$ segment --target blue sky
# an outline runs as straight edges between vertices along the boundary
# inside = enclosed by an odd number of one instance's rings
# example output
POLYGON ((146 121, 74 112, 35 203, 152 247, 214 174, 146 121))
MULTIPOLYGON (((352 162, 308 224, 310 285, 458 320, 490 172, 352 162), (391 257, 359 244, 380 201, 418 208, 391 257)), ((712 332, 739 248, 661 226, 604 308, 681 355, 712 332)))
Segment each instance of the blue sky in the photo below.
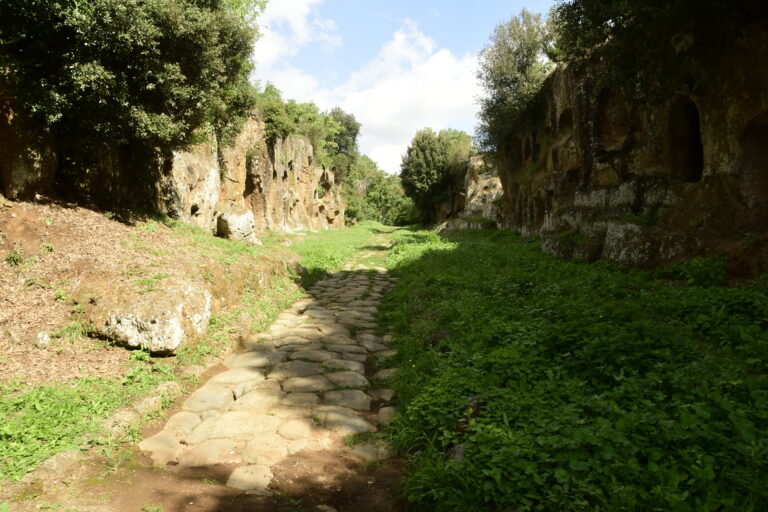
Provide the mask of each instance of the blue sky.
POLYGON ((450 127, 472 132, 476 124, 476 98, 481 93, 476 79, 477 54, 487 43, 495 25, 526 8, 534 12, 546 13, 554 2, 550 0, 483 1, 392 0, 384 2, 343 0, 271 0, 261 20, 263 36, 255 48, 256 71, 254 78, 263 82, 270 81, 283 91, 286 98, 315 102, 325 110, 337 105, 354 114, 363 125, 360 140, 361 151, 376 160, 383 169, 392 173, 398 172, 400 159, 416 130, 428 126, 437 130, 450 127))

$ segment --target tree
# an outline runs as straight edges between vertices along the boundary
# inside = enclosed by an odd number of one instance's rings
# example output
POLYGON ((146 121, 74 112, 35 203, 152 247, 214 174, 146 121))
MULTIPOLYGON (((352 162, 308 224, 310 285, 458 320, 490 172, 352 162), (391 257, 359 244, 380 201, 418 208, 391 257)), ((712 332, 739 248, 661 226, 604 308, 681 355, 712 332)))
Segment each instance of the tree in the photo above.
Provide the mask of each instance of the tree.
POLYGON ((716 61, 725 54, 730 42, 737 38, 743 26, 768 16, 768 4, 763 0, 648 0, 633 2, 622 0, 560 0, 554 10, 554 22, 558 36, 559 59, 577 65, 584 64, 598 47, 601 57, 610 64, 601 75, 601 79, 608 84, 631 85, 632 89, 648 95, 667 96, 675 87, 694 87, 711 79, 718 79, 719 68, 715 66, 711 76, 702 75, 707 68, 696 64, 700 60, 716 61))
MULTIPOLYGON (((4 94, 10 97, 23 115, 60 139, 60 161, 76 183, 91 163, 97 164, 103 149, 130 148, 125 154, 171 150, 184 146, 192 140, 195 129, 207 124, 221 132, 252 109, 254 98, 248 80, 252 67, 250 57, 257 32, 254 20, 265 3, 259 0, 4 0, 0 20, 0 79, 4 94)), ((139 181, 152 181, 153 177, 144 175, 152 165, 131 165, 122 169, 139 181)))
POLYGON ((457 178, 460 176, 462 182, 469 158, 474 150, 470 136, 462 131, 450 129, 436 133, 429 127, 416 132, 402 160, 400 177, 405 194, 412 199, 421 213, 423 222, 431 222, 434 217, 434 207, 440 202, 447 199, 457 178))
POLYGON ((553 66, 547 56, 552 41, 552 37, 540 14, 533 14, 524 9, 519 16, 513 16, 508 22, 497 25, 491 37, 490 44, 481 51, 478 76, 485 93, 480 100, 480 123, 477 130, 480 143, 484 148, 492 150, 507 141, 511 133, 529 109, 544 80, 553 66))
POLYGON ((413 203, 404 193, 398 176, 388 174, 379 168, 377 164, 367 156, 363 155, 358 158, 348 174, 342 179, 342 192, 347 204, 346 217, 348 222, 358 222, 368 220, 375 220, 390 225, 403 225, 416 222, 413 209, 413 203))

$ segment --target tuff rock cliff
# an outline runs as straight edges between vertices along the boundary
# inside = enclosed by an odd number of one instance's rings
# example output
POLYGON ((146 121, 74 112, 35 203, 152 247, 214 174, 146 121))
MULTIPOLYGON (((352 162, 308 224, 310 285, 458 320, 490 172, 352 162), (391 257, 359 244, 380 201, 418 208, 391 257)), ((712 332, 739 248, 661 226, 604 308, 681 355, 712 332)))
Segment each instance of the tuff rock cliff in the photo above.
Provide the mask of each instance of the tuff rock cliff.
POLYGON ((504 190, 501 226, 541 236, 544 249, 555 254, 591 261, 600 258, 641 267, 663 264, 701 255, 725 254, 732 273, 754 276, 768 271, 768 32, 754 29, 732 45, 727 59, 700 63, 719 79, 697 84, 679 84, 679 92, 660 100, 647 92, 602 86, 600 78, 610 64, 597 59, 581 70, 558 69, 544 83, 539 105, 527 129, 523 129, 498 153, 499 173, 504 190))

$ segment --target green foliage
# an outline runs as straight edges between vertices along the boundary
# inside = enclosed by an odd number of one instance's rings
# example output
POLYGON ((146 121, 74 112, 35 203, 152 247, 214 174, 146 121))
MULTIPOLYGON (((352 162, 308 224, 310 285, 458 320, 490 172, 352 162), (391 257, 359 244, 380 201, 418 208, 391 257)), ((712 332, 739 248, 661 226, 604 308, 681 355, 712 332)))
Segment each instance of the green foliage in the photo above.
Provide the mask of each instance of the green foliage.
POLYGON ((345 216, 348 222, 358 222, 368 220, 374 220, 387 225, 404 225, 418 222, 418 217, 414 210, 413 202, 405 196, 398 176, 389 175, 378 167, 376 163, 367 156, 361 156, 343 177, 342 184, 342 193, 347 205, 345 216))
POLYGON ((415 134, 402 160, 400 177, 405 194, 413 200, 420 213, 424 222, 434 221, 434 206, 448 198, 455 182, 463 185, 463 180, 467 167, 469 158, 474 151, 471 137, 462 131, 452 129, 442 130, 438 133, 426 127, 415 134))
MULTIPOLYGON (((8 0, 3 3, 3 15, 0 19, 0 78, 6 91, 25 115, 59 138, 59 162, 74 182, 82 180, 87 164, 98 164, 103 150, 111 148, 142 148, 175 149, 191 141, 194 130, 207 122, 220 131, 239 116, 243 116, 253 105, 248 77, 252 68, 250 57, 257 32, 253 20, 265 3, 259 0, 79 0, 8 0)), ((143 179, 138 166, 130 171, 143 179)))
MULTIPOLYGON (((601 57, 611 64, 601 71, 601 79, 608 83, 628 85, 646 95, 666 95, 686 85, 700 83, 707 78, 699 73, 704 70, 695 63, 700 59, 717 61, 730 42, 738 35, 742 26, 755 19, 764 18, 768 13, 765 3, 752 0, 678 0, 631 2, 620 0, 597 1, 591 0, 561 0, 553 11, 558 40, 559 59, 579 65, 588 59, 598 47, 601 57)), ((715 65, 714 73, 721 72, 715 65)))
POLYGON ((478 76, 485 93, 480 100, 480 123, 477 129, 479 142, 484 148, 492 150, 507 143, 512 133, 524 119, 525 115, 530 111, 543 82, 552 67, 547 55, 552 42, 552 35, 547 25, 539 14, 533 14, 524 9, 519 16, 513 16, 509 21, 497 25, 489 43, 481 52, 478 76))
MULTIPOLYGON (((740 288, 688 286, 606 264, 568 263, 541 253, 539 247, 505 231, 462 232, 443 240, 432 232, 397 231, 389 265, 400 281, 382 305, 382 320, 394 328, 400 371, 395 382, 401 411, 392 424, 392 440, 399 452, 409 455, 414 463, 405 483, 405 493, 418 510, 612 510, 760 510, 768 499, 768 287, 765 280, 740 288)), ((682 276, 711 282, 719 272, 713 260, 695 260, 681 267, 682 276)))
POLYGON ((23 254, 23 250, 17 247, 12 251, 5 256, 4 261, 11 266, 17 267, 23 263, 24 259, 23 254))
POLYGON ((131 398, 139 396, 152 387, 171 378, 172 373, 169 366, 152 358, 142 360, 132 359, 132 365, 125 379, 86 378, 55 385, 44 385, 28 389, 11 385, 0 386, 0 415, 5 419, 0 428, 0 480, 18 480, 40 463, 57 452, 70 449, 78 449, 86 442, 93 440, 95 435, 101 432, 100 422, 116 409, 128 403, 131 398))
POLYGON ((370 243, 370 235, 380 231, 383 226, 377 222, 367 221, 350 228, 335 230, 330 230, 308 236, 303 240, 292 247, 301 257, 301 264, 304 269, 304 273, 301 277, 303 287, 309 287, 329 273, 339 269, 358 251, 370 243))

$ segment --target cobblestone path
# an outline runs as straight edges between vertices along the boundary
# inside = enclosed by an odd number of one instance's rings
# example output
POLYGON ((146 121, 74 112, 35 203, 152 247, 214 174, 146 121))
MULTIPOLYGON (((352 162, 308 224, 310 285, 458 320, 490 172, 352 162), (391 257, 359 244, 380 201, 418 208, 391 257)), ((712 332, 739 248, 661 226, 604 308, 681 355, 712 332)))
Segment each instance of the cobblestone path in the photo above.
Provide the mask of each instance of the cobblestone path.
POLYGON ((139 448, 150 453, 155 465, 173 464, 182 467, 201 467, 226 464, 234 468, 227 482, 228 486, 254 493, 270 493, 276 465, 285 459, 321 451, 342 451, 370 462, 390 457, 386 445, 379 441, 346 445, 348 436, 375 431, 393 416, 393 391, 385 385, 396 370, 385 365, 394 352, 389 345, 391 337, 375 335, 374 314, 383 294, 395 281, 382 269, 348 265, 346 270, 330 276, 308 290, 308 296, 281 313, 268 332, 248 341, 245 351, 230 357, 224 364, 229 369, 209 379, 183 403, 182 411, 170 417, 162 431, 141 443, 139 448))

